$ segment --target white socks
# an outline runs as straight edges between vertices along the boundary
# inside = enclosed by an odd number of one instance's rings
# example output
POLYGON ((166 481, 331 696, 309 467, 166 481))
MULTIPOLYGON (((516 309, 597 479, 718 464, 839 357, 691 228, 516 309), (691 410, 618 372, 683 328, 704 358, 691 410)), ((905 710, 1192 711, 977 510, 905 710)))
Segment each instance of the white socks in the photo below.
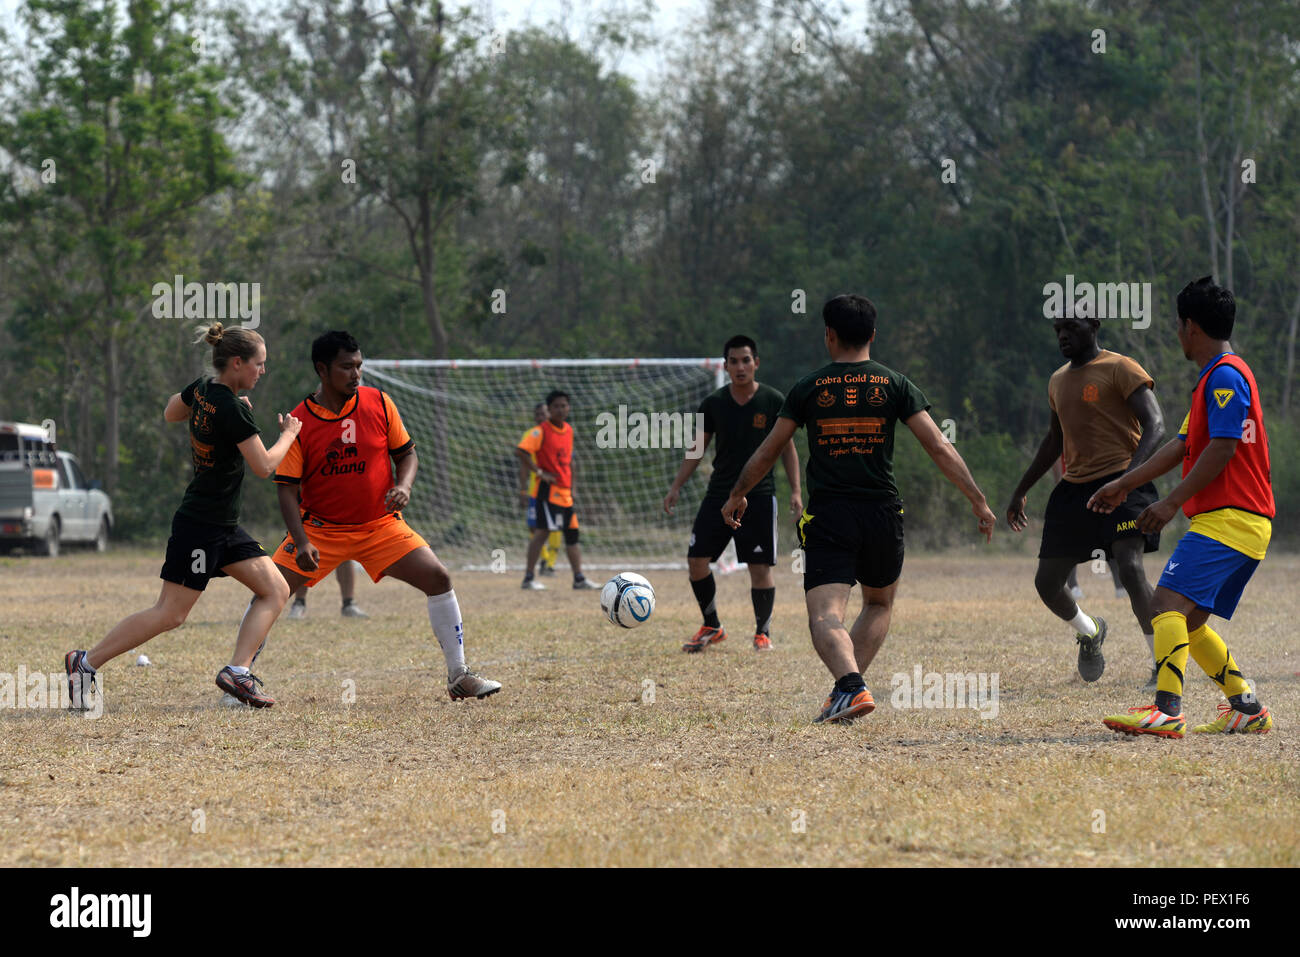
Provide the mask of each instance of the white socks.
POLYGON ((443 594, 431 596, 427 599, 429 620, 436 638, 442 649, 448 670, 449 679, 465 667, 463 643, 463 627, 459 606, 453 589, 443 594))
POLYGON ((1090 637, 1096 635, 1098 628, 1094 620, 1083 612, 1082 609, 1076 606, 1077 611, 1075 617, 1068 622, 1074 629, 1076 633, 1090 637))

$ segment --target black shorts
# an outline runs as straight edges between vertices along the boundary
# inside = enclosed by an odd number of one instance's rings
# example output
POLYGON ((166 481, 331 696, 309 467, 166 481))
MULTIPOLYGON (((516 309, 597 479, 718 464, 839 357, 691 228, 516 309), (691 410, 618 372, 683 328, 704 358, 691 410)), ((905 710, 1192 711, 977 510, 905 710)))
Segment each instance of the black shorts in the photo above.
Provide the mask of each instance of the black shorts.
POLYGON ((747 497, 747 507, 741 518, 741 527, 733 530, 723 519, 721 511, 727 499, 726 495, 705 498, 701 504, 694 521, 688 548, 688 558, 706 557, 711 561, 716 561, 734 537, 739 562, 766 565, 776 565, 777 540, 776 500, 773 494, 747 497))
POLYGON ((536 528, 546 528, 550 531, 563 531, 565 545, 576 545, 579 540, 579 529, 577 517, 573 506, 559 506, 540 496, 537 503, 536 528))
POLYGON ((900 577, 904 557, 903 504, 899 499, 867 500, 840 498, 810 502, 799 524, 800 542, 805 554, 804 591, 829 583, 861 584, 873 588, 885 588, 900 577))
POLYGON ((1039 559, 1072 559, 1078 563, 1092 560, 1097 549, 1103 551, 1107 559, 1112 558, 1111 543, 1119 539, 1133 537, 1145 538, 1144 552, 1156 552, 1159 547, 1159 533, 1145 535, 1136 528, 1136 520, 1145 508, 1157 501, 1159 497, 1155 486, 1149 482, 1133 490, 1122 504, 1110 514, 1102 514, 1087 509, 1087 502, 1098 489, 1124 472, 1117 473, 1083 483, 1060 481, 1051 493, 1045 515, 1039 559))
POLYGON ((268 556, 261 545, 239 526, 222 526, 196 521, 179 514, 174 516, 164 564, 160 573, 160 579, 202 592, 211 578, 226 577, 223 567, 252 558, 268 556))

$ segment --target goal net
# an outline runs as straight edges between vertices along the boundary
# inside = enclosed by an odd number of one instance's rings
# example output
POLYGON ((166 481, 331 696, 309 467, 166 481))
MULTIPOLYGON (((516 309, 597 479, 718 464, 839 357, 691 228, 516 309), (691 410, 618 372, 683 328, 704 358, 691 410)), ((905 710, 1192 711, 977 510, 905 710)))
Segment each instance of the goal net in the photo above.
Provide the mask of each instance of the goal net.
POLYGON ((726 381, 720 359, 387 360, 366 358, 365 380, 390 394, 416 444, 420 463, 410 503, 403 514, 443 558, 463 567, 520 570, 524 567, 528 534, 515 446, 535 423, 533 409, 554 388, 570 394, 569 424, 574 428, 574 502, 580 525, 584 567, 615 570, 635 560, 637 568, 682 567, 691 524, 708 482, 711 451, 682 492, 673 517, 663 513, 662 500, 695 435, 691 423, 702 399, 726 381))

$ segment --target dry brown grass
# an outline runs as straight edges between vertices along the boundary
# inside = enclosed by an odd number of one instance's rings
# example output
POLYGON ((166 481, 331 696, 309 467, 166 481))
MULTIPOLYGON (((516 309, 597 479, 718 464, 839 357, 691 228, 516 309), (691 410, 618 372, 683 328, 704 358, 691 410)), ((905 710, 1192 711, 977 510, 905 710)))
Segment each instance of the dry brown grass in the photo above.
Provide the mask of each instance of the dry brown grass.
MULTIPOLYGON (((358 600, 375 616, 369 623, 340 619, 334 582, 313 591, 308 620, 278 623, 259 670, 280 702, 268 713, 218 708, 213 676, 227 657, 247 593, 230 581, 215 582, 187 625, 148 644, 150 669, 119 658, 104 670, 109 711, 93 722, 59 712, 0 712, 0 865, 1124 865, 1294 865, 1300 862, 1300 805, 1291 728, 1300 712, 1295 644, 1300 559, 1277 554, 1262 564, 1235 620, 1220 629, 1276 717, 1278 729, 1264 737, 1188 738, 1180 742, 1119 738, 1100 725, 1101 715, 1143 702, 1144 647, 1126 605, 1111 598, 1109 582, 1083 574, 1087 607, 1110 620, 1106 675, 1090 687, 1074 675, 1074 642, 1032 594, 1032 557, 967 556, 909 556, 891 638, 867 677, 881 707, 852 727, 811 726, 830 683, 808 642, 798 578, 779 573, 774 653, 760 657, 749 650, 748 576, 720 578, 720 604, 733 638, 701 656, 677 650, 698 622, 684 572, 652 572, 660 602, 652 623, 625 633, 602 621, 596 593, 572 593, 563 574, 546 594, 523 595, 515 575, 457 574, 471 663, 506 686, 493 700, 451 703, 420 595, 400 583, 362 584, 358 600), (1000 674, 1000 714, 990 721, 969 710, 896 710, 889 704, 892 673, 983 671, 1000 674), (342 704, 344 681, 356 682, 356 703, 342 704), (655 682, 655 703, 643 703, 643 679, 655 682), (1094 833, 1095 810, 1105 812, 1105 833, 1094 833), (493 832, 494 811, 504 812, 504 833, 493 832), (194 834, 194 811, 203 811, 205 831, 194 834), (791 827, 802 810, 807 830, 791 827)), ((60 670, 64 651, 93 644, 122 615, 153 602, 160 554, 120 551, 46 560, 0 558, 0 671, 60 670)), ((1189 720, 1212 718, 1218 692, 1197 672, 1186 693, 1189 720)))

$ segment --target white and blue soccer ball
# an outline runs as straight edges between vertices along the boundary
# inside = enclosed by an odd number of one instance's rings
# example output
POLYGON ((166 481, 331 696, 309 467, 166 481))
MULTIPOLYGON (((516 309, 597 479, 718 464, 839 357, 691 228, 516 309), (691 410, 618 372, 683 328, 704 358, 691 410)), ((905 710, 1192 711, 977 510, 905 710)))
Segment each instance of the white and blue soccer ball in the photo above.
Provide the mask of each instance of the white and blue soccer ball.
POLYGON ((602 611, 611 622, 625 628, 635 628, 647 621, 653 613, 655 606, 655 594, 651 583, 645 578, 634 573, 621 573, 606 583, 602 588, 601 597, 602 611))

